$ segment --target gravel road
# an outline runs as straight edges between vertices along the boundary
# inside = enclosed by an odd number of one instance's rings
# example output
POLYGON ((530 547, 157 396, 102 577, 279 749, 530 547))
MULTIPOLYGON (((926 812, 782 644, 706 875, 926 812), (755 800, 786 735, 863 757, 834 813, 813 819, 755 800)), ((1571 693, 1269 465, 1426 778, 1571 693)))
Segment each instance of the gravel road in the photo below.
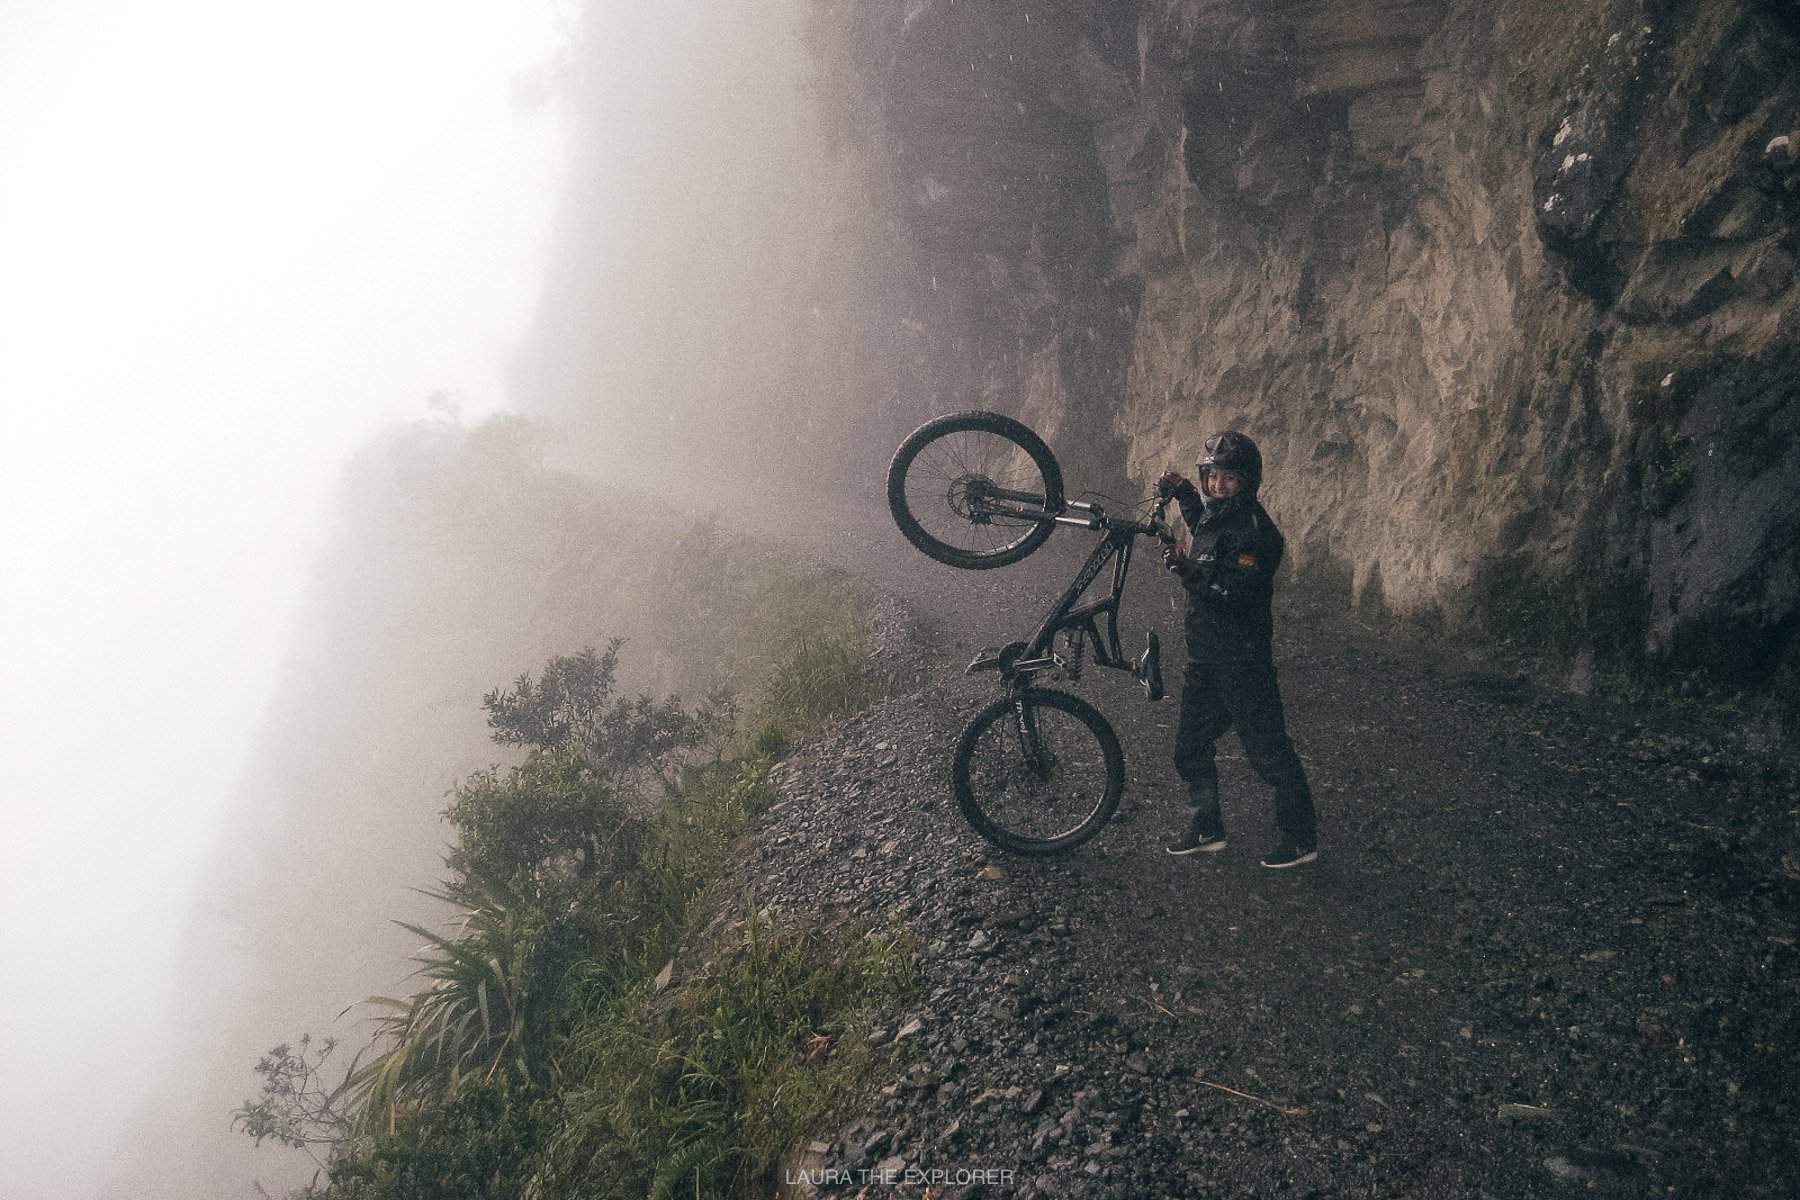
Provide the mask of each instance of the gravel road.
MULTIPOLYGON (((781 801, 759 821, 718 903, 739 914, 747 897, 798 919, 906 930, 919 949, 918 1007, 879 1038, 896 1046, 883 1078, 787 1169, 795 1194, 883 1197, 1792 1197, 1800 1194, 1800 973, 1796 771, 1777 737, 1732 717, 1570 695, 1556 676, 1532 678, 1290 595, 1278 598, 1277 654, 1294 734, 1319 798, 1322 861, 1309 868, 1269 873, 1255 860, 1274 841, 1270 798, 1228 736, 1220 761, 1231 847, 1221 855, 1174 859, 1159 848, 1184 817, 1169 761, 1176 701, 1150 705, 1130 681, 1093 668, 1071 685, 1110 716, 1126 748, 1128 787, 1119 817, 1095 840, 1066 858, 1032 861, 994 850, 966 828, 949 797, 948 759, 958 731, 993 686, 960 674, 977 647, 1024 635, 1087 546, 1066 530, 1032 560, 997 572, 953 572, 912 551, 875 512, 850 508, 837 530, 811 535, 806 551, 856 573, 881 599, 877 655, 917 688, 830 731, 778 767, 781 801)), ((1177 587, 1152 568, 1134 577, 1129 646, 1159 628, 1172 684, 1179 673, 1177 587)))

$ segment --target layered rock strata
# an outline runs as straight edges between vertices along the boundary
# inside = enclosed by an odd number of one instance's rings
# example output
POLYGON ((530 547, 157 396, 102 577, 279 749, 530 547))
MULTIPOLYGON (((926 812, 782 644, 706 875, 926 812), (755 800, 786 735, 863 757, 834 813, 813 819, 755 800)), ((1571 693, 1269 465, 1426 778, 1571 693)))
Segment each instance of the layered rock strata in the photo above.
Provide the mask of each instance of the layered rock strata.
POLYGON ((1796 405, 1800 188, 1800 49, 1790 5, 1731 0, 1692 4, 1435 0, 1068 2, 941 0, 874 6, 820 0, 809 15, 826 151, 821 160, 837 215, 813 233, 881 305, 826 307, 835 342, 906 370, 839 381, 863 421, 890 433, 934 412, 979 404, 1015 412, 1043 430, 1078 481, 1139 488, 1225 425, 1251 431, 1270 459, 1266 503, 1289 532, 1301 574, 1347 584, 1354 599, 1464 628, 1768 679, 1791 643, 1800 588, 1800 406, 1796 405), (860 238, 880 253, 845 253, 860 238))

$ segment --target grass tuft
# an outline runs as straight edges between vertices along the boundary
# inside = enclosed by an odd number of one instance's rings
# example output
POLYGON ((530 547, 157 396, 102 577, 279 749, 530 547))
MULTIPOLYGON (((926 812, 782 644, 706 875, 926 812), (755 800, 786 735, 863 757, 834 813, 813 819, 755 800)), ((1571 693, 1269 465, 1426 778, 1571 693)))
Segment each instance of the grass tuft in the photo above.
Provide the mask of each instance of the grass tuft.
POLYGON ((893 1003, 912 985, 911 955, 896 941, 777 928, 768 917, 753 913, 742 922, 739 941, 658 1003, 647 989, 591 1019, 573 1038, 583 1085, 569 1096, 565 1128, 553 1147, 544 1196, 676 1196, 727 1198, 765 1195, 781 1153, 812 1131, 828 1110, 860 1080, 873 1059, 866 1035, 873 1013, 893 1003))

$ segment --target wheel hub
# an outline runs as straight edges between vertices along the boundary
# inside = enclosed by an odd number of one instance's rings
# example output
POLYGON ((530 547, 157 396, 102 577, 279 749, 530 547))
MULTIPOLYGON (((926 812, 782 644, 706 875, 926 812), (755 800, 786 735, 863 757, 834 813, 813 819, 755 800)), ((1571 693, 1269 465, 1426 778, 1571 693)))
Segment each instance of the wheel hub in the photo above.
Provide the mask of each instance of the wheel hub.
POLYGON ((959 516, 976 525, 991 523, 991 515, 987 506, 991 502, 994 486, 991 480, 982 475, 968 474, 951 481, 946 497, 949 508, 959 516))

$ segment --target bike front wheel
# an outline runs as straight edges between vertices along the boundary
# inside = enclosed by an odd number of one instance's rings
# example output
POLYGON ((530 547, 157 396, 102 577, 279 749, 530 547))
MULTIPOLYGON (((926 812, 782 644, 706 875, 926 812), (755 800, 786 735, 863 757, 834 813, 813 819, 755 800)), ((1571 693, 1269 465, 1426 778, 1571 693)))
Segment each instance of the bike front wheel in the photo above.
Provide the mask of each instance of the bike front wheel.
POLYGON ((896 523, 909 542, 935 560, 960 568, 985 569, 1017 562, 1041 545, 1052 533, 1054 516, 1064 510, 1063 481, 1059 466, 1046 444, 1025 424, 1000 414, 975 410, 941 417, 922 425, 901 444, 890 465, 887 483, 888 504, 896 523))
POLYGON ((953 761, 953 792, 961 812, 980 835, 1003 849, 1025 855, 1044 855, 1072 849, 1096 835, 1116 811, 1124 786, 1123 755, 1115 732, 1096 708, 1074 695, 1033 687, 998 700, 980 711, 961 736, 953 761))

